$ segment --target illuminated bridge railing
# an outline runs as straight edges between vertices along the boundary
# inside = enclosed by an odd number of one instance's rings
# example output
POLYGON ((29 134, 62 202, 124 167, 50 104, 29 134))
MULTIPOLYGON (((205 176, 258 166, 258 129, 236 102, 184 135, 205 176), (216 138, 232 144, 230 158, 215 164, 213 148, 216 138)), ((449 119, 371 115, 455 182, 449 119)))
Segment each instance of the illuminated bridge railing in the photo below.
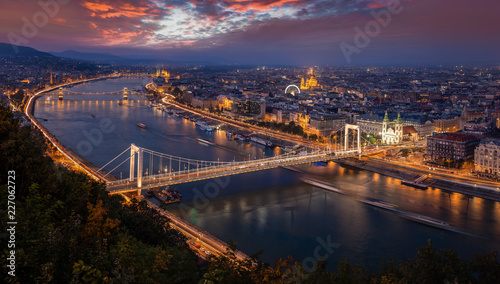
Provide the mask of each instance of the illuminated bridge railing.
MULTIPOLYGON (((142 176, 142 189, 166 185, 183 183, 187 182, 237 174, 274 168, 282 166, 287 166, 311 162, 338 159, 359 155, 356 149, 351 151, 318 151, 306 154, 289 154, 251 161, 229 162, 221 163, 214 166, 205 167, 201 169, 195 169, 151 175, 142 176)), ((110 192, 119 191, 137 190, 137 177, 132 182, 128 179, 124 179, 107 183, 107 187, 110 192)))

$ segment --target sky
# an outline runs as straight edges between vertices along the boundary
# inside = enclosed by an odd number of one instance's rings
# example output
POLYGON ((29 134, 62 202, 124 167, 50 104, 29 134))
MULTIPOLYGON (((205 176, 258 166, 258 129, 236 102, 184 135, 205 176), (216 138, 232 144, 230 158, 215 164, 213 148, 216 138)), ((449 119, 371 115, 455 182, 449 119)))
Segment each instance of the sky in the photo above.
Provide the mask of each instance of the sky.
POLYGON ((178 60, 203 60, 216 63, 311 66, 316 65, 431 65, 500 64, 500 1, 494 0, 273 0, 246 1, 242 0, 162 0, 0 0, 0 41, 32 47, 42 51, 56 51, 74 50, 82 52, 101 52, 124 56, 178 60))

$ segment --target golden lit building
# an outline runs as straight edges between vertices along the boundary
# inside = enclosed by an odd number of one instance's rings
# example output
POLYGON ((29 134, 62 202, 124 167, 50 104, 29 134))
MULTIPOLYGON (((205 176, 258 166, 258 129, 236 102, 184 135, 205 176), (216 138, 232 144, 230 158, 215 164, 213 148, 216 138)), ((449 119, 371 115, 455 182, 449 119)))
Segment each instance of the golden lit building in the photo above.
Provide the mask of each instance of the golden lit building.
POLYGON ((219 108, 222 109, 226 110, 231 111, 233 103, 234 103, 234 99, 226 96, 220 96, 219 99, 219 108))
POLYGON ((307 107, 303 107, 302 105, 299 106, 299 110, 298 123, 305 131, 308 126, 310 121, 310 116, 307 107))
POLYGON ((479 145, 475 148, 474 153, 475 171, 491 176, 496 177, 500 177, 500 139, 489 138, 481 141, 479 145))
POLYGON ((165 69, 161 69, 163 70, 158 69, 156 75, 157 77, 161 77, 164 78, 166 83, 168 83, 168 81, 171 76, 171 74, 165 69))
POLYGON ((304 90, 311 89, 321 88, 322 87, 318 84, 316 76, 313 69, 311 67, 309 74, 310 74, 309 79, 304 79, 304 77, 302 78, 301 83, 300 89, 304 90))
POLYGON ((435 131, 438 133, 455 132, 460 130, 461 128, 461 119, 458 117, 451 119, 440 119, 435 121, 435 131))

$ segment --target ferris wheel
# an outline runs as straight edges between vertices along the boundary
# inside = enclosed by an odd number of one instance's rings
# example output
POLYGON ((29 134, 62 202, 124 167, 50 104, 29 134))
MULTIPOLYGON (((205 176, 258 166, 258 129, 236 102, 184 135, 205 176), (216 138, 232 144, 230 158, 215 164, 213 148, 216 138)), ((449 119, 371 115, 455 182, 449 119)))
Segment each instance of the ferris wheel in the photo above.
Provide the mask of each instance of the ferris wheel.
POLYGON ((290 94, 294 96, 294 95, 299 94, 300 94, 300 88, 298 86, 294 85, 289 85, 285 90, 285 94, 290 94))

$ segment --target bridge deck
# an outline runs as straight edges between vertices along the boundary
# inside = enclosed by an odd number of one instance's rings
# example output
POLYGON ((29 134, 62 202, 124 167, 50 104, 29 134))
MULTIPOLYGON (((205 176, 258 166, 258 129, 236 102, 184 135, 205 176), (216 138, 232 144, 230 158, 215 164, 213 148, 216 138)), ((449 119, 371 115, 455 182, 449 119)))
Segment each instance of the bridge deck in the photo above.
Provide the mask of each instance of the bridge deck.
POLYGON ((163 186, 185 183, 202 180, 251 172, 270 169, 284 166, 288 166, 313 162, 337 159, 360 155, 355 151, 349 151, 341 155, 325 154, 320 154, 309 156, 304 155, 286 159, 278 159, 274 161, 264 161, 247 162, 243 164, 234 163, 236 164, 223 167, 212 167, 197 171, 197 170, 184 171, 177 173, 162 174, 142 177, 142 185, 139 189, 137 185, 137 178, 132 182, 125 180, 108 183, 108 191, 113 194, 152 188, 163 186))

